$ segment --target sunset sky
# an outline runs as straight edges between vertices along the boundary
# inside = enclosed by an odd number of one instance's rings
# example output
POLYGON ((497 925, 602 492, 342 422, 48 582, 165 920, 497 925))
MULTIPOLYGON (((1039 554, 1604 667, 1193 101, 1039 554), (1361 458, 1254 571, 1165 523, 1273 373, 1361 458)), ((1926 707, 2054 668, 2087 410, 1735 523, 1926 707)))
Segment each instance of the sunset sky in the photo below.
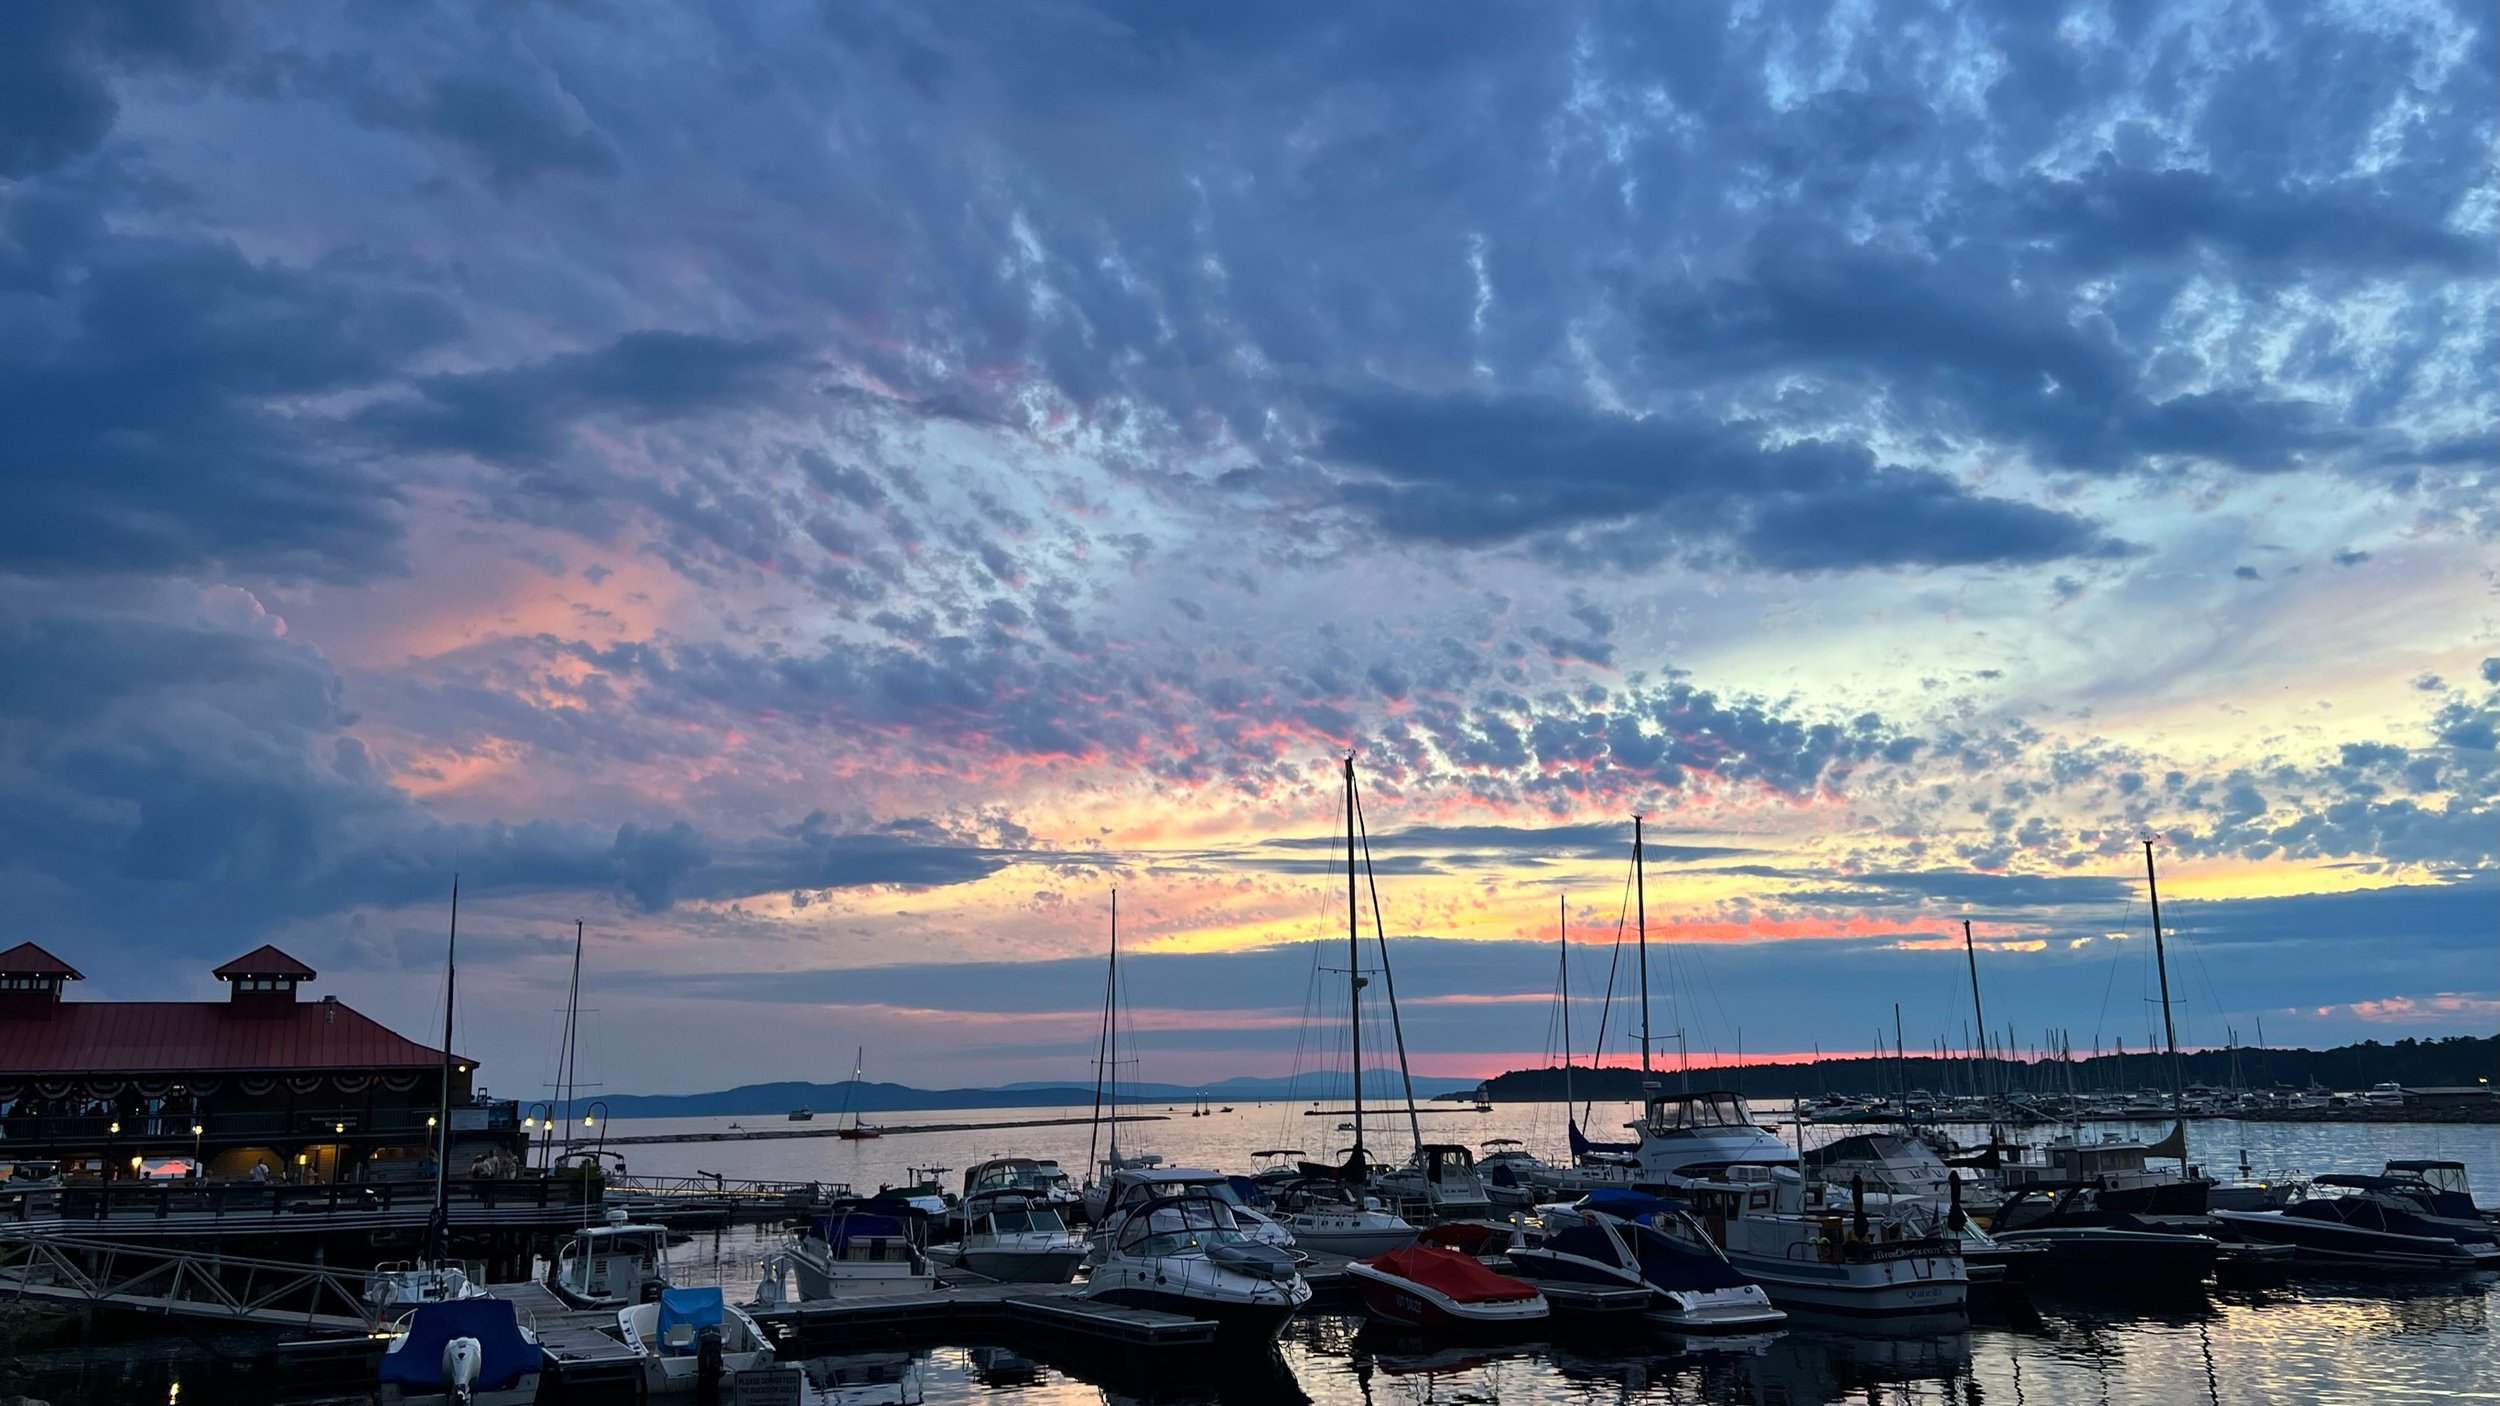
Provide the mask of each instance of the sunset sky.
POLYGON ((1558 900, 1568 903, 1584 1057, 1643 812, 1657 1020, 1699 1051, 1867 1050, 1899 1001, 1912 1048, 1965 1038, 1960 920, 1974 920, 1991 1024, 2140 1050, 2156 1022, 2139 838, 2158 835, 2182 1040, 2323 1044, 2500 1029, 2500 652, 2494 36, 2488 4, 1592 4, 123 5, 36 0, 0 17, 0 896, 9 925, 85 970, 82 998, 213 997, 207 967, 265 940, 309 960, 331 992, 414 1034, 438 1018, 450 878, 461 875, 462 1042, 497 1093, 531 1095, 550 1067, 576 917, 588 922, 589 1074, 613 1091, 657 1092, 849 1073, 933 1086, 1092 1076, 1110 891, 1118 887, 1143 1078, 1289 1073, 1322 939, 1345 933, 1337 757, 1354 751, 1418 1070, 1475 1077, 1548 1057, 1558 900))

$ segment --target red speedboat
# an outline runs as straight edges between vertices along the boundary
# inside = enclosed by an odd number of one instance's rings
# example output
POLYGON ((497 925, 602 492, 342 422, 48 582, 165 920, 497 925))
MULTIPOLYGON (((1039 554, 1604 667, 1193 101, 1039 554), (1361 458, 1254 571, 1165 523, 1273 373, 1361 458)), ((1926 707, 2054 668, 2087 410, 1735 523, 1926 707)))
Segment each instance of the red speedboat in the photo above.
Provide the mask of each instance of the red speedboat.
POLYGON ((1548 1304, 1535 1285, 1494 1272, 1470 1256, 1432 1245, 1416 1244, 1348 1264, 1347 1272, 1357 1280, 1367 1311, 1377 1319, 1430 1329, 1542 1322, 1548 1316, 1548 1304))

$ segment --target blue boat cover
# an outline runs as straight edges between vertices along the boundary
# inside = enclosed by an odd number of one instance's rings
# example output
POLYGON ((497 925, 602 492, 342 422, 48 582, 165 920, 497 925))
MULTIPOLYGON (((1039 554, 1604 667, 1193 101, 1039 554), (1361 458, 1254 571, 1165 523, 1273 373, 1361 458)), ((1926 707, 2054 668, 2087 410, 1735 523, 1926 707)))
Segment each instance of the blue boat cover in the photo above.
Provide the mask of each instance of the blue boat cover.
POLYGON ((1722 1257, 1712 1254, 1648 1227, 1633 1225, 1621 1228, 1634 1239, 1644 1280, 1658 1290, 1693 1292, 1739 1287, 1751 1282, 1722 1257))
POLYGON ((1267 1193, 1253 1178, 1242 1175, 1230 1175, 1226 1179, 1242 1205, 1256 1209, 1265 1208, 1273 1204, 1267 1193))
POLYGON ((440 1391, 444 1386, 442 1368, 443 1351, 454 1338, 476 1338, 482 1350, 477 1386, 484 1391, 510 1388, 543 1364, 541 1350, 522 1335, 511 1300, 483 1297, 421 1304, 414 1310, 401 1344, 381 1357, 380 1378, 383 1382, 440 1391))
POLYGON ((1586 1194, 1582 1204, 1591 1210, 1626 1220, 1637 1220, 1669 1208, 1668 1203, 1651 1194, 1623 1188, 1600 1188, 1586 1194))
POLYGON ((1575 1119, 1570 1121, 1568 1131, 1570 1148, 1575 1158, 1593 1154, 1626 1154, 1638 1152, 1639 1142, 1610 1143, 1593 1141, 1584 1136, 1575 1119))
POLYGON ((720 1326, 724 1318, 724 1300, 722 1290, 716 1286, 705 1287, 667 1288, 661 1291, 657 1316, 656 1337, 665 1342, 671 1328, 681 1324, 698 1328, 720 1326))

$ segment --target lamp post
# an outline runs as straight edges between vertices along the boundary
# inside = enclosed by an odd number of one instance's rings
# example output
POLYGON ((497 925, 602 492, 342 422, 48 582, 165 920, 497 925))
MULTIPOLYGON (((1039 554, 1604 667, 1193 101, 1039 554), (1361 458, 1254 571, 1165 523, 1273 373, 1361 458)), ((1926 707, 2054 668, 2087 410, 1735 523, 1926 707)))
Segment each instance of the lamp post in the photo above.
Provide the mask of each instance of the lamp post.
POLYGON ((204 1167, 202 1163, 202 1141, 205 1129, 201 1121, 193 1121, 190 1130, 194 1140, 193 1175, 197 1178, 204 1179, 204 1167))
POLYGON ((587 1129, 595 1128, 598 1134, 594 1149, 594 1157, 603 1154, 608 1116, 608 1107, 603 1099, 594 1099, 586 1106, 582 1126, 587 1129))
POLYGON ((530 1139, 540 1142, 539 1164, 542 1171, 549 1169, 552 1157, 552 1147, 556 1118, 553 1101, 542 1101, 529 1106, 521 1123, 521 1127, 525 1134, 525 1152, 530 1139))

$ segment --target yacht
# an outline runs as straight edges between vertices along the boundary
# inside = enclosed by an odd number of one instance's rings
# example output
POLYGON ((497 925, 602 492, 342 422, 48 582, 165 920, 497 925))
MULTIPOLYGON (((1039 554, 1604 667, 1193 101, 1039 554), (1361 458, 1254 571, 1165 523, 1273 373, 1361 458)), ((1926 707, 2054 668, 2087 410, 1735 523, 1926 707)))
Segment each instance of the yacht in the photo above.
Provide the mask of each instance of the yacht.
POLYGON ((1003 1157, 986 1160, 972 1166, 965 1174, 962 1194, 949 1216, 959 1234, 965 1221, 967 1208, 979 1197, 1005 1192, 1018 1192, 1049 1206, 1063 1217, 1082 1213, 1083 1199, 1070 1185, 1070 1178, 1055 1160, 1020 1157, 1003 1157))
POLYGON ((1752 1333, 1766 1331, 1785 1321, 1787 1314, 1773 1306, 1766 1292, 1734 1267, 1723 1252, 1683 1213, 1644 1193, 1601 1191, 1576 1204, 1541 1207, 1538 1216, 1546 1232, 1535 1245, 1510 1250, 1507 1260, 1516 1272, 1536 1282, 1582 1287, 1647 1289, 1652 1296, 1646 1316, 1655 1325, 1680 1333, 1752 1333), (1657 1227, 1661 1222, 1674 1225, 1683 1233, 1671 1236, 1657 1227))
POLYGON ((774 1298, 784 1275, 795 1275, 800 1300, 808 1301, 929 1291, 935 1287, 935 1278, 915 1232, 916 1215, 897 1205, 857 1201, 808 1220, 787 1244, 766 1261, 766 1283, 776 1291, 763 1297, 774 1298))
POLYGON ((1092 1257, 1099 1258, 1107 1252, 1123 1218, 1139 1206, 1183 1194, 1199 1194, 1225 1203, 1233 1216, 1233 1228, 1255 1241, 1286 1251, 1295 1244, 1293 1234, 1277 1220, 1245 1205, 1229 1177, 1214 1170, 1152 1166, 1113 1171, 1106 1185, 1104 1206, 1094 1219, 1092 1257))
POLYGON ((520 1325, 513 1302, 479 1295, 418 1303, 406 1316, 380 1358, 378 1400, 386 1406, 529 1406, 537 1397, 544 1358, 536 1337, 520 1325))
POLYGON ((2290 1245, 2301 1264, 2402 1273, 2471 1273, 2500 1268, 2500 1236, 2485 1224, 2428 1215, 2403 1178, 2327 1176, 2318 1178, 2314 1185, 2339 1188, 2346 1194, 2316 1196, 2279 1211, 2217 1212, 2214 1218, 2235 1233, 2262 1243, 2290 1245))
POLYGON ((406 1310, 420 1304, 484 1297, 487 1291, 469 1277, 464 1266, 447 1262, 404 1261, 382 1263, 366 1274, 363 1298, 375 1322, 388 1321, 403 1315, 406 1310))
POLYGON ((2376 1107, 2402 1107, 2407 1101, 2406 1091, 2401 1084, 2394 1082, 2380 1082, 2359 1096, 2364 1104, 2376 1107))
POLYGON ((1478 1173, 1471 1151, 1455 1143, 1421 1145, 1407 1163, 1382 1175, 1377 1181, 1381 1192, 1430 1222, 1492 1220, 1497 1218, 1486 1183, 1478 1173))
POLYGON ((2150 1166, 2152 1156, 2175 1156, 2184 1149, 2184 1130, 2178 1129, 2160 1143, 2150 1144, 2105 1134, 2097 1143, 2069 1134, 2000 1166, 2003 1191, 2055 1191, 2077 1186, 2093 1188, 2102 1210, 2154 1217, 2203 1217, 2209 1210, 2213 1182, 2190 1168, 2150 1166))
POLYGON ((1744 1099, 1733 1091, 1716 1090, 1690 1093, 1650 1093, 1643 1119, 1630 1125, 1638 1135, 1637 1162, 1643 1185, 1660 1185, 1672 1178, 1706 1178, 1737 1167, 1798 1168, 1800 1156, 1774 1133, 1758 1125, 1744 1099))
POLYGON ((1941 1235, 1912 1235, 1874 1222, 1863 1210, 1844 1216, 1826 1204, 1821 1184, 1807 1184, 1796 1166, 1735 1165, 1714 1177, 1676 1179, 1669 1192, 1689 1202, 1693 1212, 1667 1232, 1699 1233, 1722 1250, 1739 1273, 1763 1286, 1775 1305, 1867 1315, 1934 1315, 1964 1311, 1969 1283, 1958 1241, 1941 1235))
POLYGON ((641 1301, 672 1284, 667 1255, 668 1231, 659 1224, 626 1222, 622 1211, 611 1211, 608 1225, 582 1227, 565 1245, 549 1268, 548 1285, 558 1296, 575 1308, 610 1308, 641 1301))
POLYGON ((1088 1254, 1087 1242, 1071 1233, 1058 1207, 1047 1196, 1025 1189, 1012 1187, 973 1193, 962 1204, 967 1226, 958 1245, 947 1253, 953 1265, 997 1282, 1063 1284, 1069 1282, 1088 1254))
POLYGON ((2500 1223, 2500 1210, 2485 1209, 2476 1204, 2463 1162, 2440 1159, 2388 1159, 2380 1175, 2392 1182, 2403 1183, 2402 1191, 2416 1200, 2432 1215, 2445 1219, 2484 1224, 2500 1223))
POLYGON ((2071 1186, 2059 1191, 2022 1190, 2010 1193, 1989 1227, 1998 1243, 2040 1246, 2049 1252, 2041 1262, 2046 1273, 2062 1282, 2097 1281, 2138 1293, 2193 1293, 2213 1277, 2224 1247, 2216 1238, 2201 1231, 2214 1223, 2202 1217, 2183 1223, 2153 1221, 2104 1199, 2111 1194, 2089 1186, 2071 1186))
POLYGON ((617 1313, 617 1333, 642 1366, 644 1397, 709 1391, 718 1396, 723 1379, 772 1366, 776 1353, 771 1341, 744 1311, 728 1303, 719 1287, 664 1289, 655 1301, 627 1306, 617 1313))
POLYGON ((1218 1323, 1219 1345, 1266 1350, 1292 1314, 1310 1301, 1312 1291, 1284 1250, 1253 1239, 1241 1229, 1231 1205, 1195 1187, 1177 1194, 1157 1196, 1123 1209, 1105 1252, 1089 1276, 1083 1297, 1121 1306, 1159 1310, 1218 1323))
POLYGON ((1905 1133, 1873 1132, 1850 1135, 1804 1154, 1805 1170, 1829 1187, 1851 1187, 1854 1195, 1880 1196, 1895 1204, 1913 1201, 1941 1205, 1957 1197, 1962 1205, 1981 1210, 1992 1208, 1998 1199, 1993 1183, 1966 1170, 1950 1168, 1925 1140, 1905 1133))

